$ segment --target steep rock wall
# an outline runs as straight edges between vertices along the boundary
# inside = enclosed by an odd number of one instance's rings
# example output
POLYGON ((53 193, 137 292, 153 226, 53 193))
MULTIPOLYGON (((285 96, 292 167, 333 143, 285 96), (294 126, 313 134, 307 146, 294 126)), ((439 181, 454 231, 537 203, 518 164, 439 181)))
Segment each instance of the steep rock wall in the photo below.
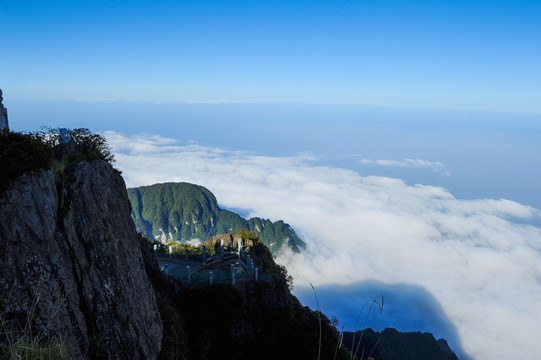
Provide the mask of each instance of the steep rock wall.
POLYGON ((162 335, 162 322, 157 308, 155 296, 145 270, 134 225, 130 215, 131 210, 122 177, 105 161, 82 161, 67 169, 62 178, 56 178, 51 170, 24 174, 0 196, 0 311, 6 324, 16 327, 30 319, 34 329, 53 339, 60 339, 70 347, 73 358, 155 359, 160 350, 162 335))

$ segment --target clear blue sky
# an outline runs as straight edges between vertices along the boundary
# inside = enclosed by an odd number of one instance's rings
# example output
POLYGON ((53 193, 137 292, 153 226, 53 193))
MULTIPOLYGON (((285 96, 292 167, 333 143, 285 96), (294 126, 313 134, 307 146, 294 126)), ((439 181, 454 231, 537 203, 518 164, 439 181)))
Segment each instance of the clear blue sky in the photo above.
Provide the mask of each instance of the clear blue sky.
POLYGON ((0 85, 9 100, 87 100, 239 102, 352 104, 357 105, 486 110, 541 113, 541 1, 167 1, 19 1, 5 0, 0 3, 0 85))

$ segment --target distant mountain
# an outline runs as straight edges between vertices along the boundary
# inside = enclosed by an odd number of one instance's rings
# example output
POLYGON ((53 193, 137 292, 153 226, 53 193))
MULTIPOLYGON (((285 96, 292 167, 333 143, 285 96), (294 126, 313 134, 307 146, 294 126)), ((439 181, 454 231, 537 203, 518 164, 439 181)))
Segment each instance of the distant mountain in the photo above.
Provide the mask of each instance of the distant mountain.
POLYGON ((128 195, 132 205, 132 217, 136 225, 137 231, 148 237, 156 239, 164 243, 175 241, 185 242, 195 238, 206 242, 214 235, 230 232, 234 233, 238 230, 245 229, 259 233, 263 242, 274 253, 280 249, 283 244, 288 245, 293 251, 298 252, 305 245, 292 228, 281 220, 274 222, 256 217, 246 220, 236 213, 220 208, 214 195, 204 187, 188 183, 165 183, 128 189, 128 195))

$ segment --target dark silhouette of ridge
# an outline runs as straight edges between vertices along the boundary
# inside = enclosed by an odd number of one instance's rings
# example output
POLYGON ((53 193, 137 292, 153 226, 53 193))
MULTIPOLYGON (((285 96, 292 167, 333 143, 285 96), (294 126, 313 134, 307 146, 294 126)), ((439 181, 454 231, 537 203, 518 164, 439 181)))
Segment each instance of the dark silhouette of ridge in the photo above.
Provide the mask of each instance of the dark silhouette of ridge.
MULTIPOLYGON (((320 307, 322 311, 330 317, 336 316, 340 322, 338 329, 344 326, 344 331, 354 331, 356 322, 359 317, 357 329, 361 331, 366 321, 366 327, 379 331, 389 328, 394 328, 402 332, 427 332, 433 334, 436 339, 444 338, 460 360, 473 360, 464 350, 456 327, 447 316, 439 303, 431 293, 421 286, 409 284, 385 284, 373 280, 369 280, 346 285, 325 285, 316 287, 320 307), (367 320, 371 299, 384 295, 384 306, 381 314, 377 307, 373 307, 367 320), (364 305, 363 313, 359 314, 364 305)), ((295 286, 294 293, 303 304, 315 307, 314 293, 309 286, 295 286)))

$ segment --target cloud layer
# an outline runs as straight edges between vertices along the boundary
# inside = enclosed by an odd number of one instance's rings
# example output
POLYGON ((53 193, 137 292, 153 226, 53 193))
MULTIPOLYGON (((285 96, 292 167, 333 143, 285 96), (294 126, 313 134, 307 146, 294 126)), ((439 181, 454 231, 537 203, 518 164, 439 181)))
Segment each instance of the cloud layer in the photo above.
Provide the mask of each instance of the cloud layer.
MULTIPOLYGON (((541 216, 539 210, 504 199, 459 200, 442 187, 419 185, 411 186, 398 179, 382 177, 362 177, 354 171, 314 165, 310 156, 286 157, 266 157, 190 144, 180 146, 175 140, 156 136, 130 136, 109 132, 105 135, 114 148, 119 167, 129 187, 168 181, 185 181, 203 185, 214 193, 223 207, 246 209, 253 216, 286 220, 307 243, 307 249, 299 256, 284 250, 278 260, 286 266, 300 289, 312 282, 317 287, 347 286, 373 280, 382 284, 407 284, 421 288, 432 296, 455 326, 466 353, 476 359, 534 359, 541 351, 538 336, 541 332, 541 228, 529 224, 539 223, 541 216)), ((426 164, 419 160, 404 161, 410 166, 442 166, 437 163, 426 164)), ((365 300, 352 297, 350 302, 354 308, 365 300)))
POLYGON ((407 168, 411 168, 418 169, 422 168, 426 169, 430 169, 436 173, 441 172, 447 176, 451 176, 450 172, 446 171, 446 168, 444 164, 440 162, 435 162, 426 160, 405 158, 401 160, 391 160, 381 159, 375 160, 373 159, 363 158, 360 162, 361 165, 375 165, 384 167, 407 168))
POLYGON ((374 160, 365 158, 361 160, 361 164, 376 164, 382 166, 386 166, 409 167, 417 167, 415 168, 424 167, 443 167, 444 165, 440 162, 433 162, 425 160, 417 159, 412 159, 406 158, 400 161, 396 160, 374 160))

